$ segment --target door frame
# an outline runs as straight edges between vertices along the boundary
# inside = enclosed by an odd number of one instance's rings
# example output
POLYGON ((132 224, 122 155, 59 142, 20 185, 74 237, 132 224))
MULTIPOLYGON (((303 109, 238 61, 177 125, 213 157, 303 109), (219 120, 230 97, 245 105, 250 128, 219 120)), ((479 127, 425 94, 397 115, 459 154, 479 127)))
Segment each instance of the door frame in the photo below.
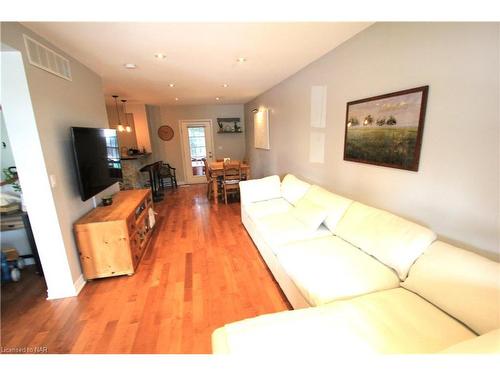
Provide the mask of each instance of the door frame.
POLYGON ((186 183, 189 184, 205 183, 207 178, 203 175, 203 181, 199 178, 193 180, 191 176, 192 174, 192 164, 186 165, 187 160, 191 158, 188 156, 189 151, 184 142, 187 131, 188 125, 194 125, 202 123, 208 129, 209 135, 207 142, 212 152, 212 156, 207 155, 207 159, 209 162, 213 160, 215 152, 214 143, 213 128, 211 119, 190 119, 186 120, 179 120, 179 126, 181 139, 182 161, 183 169, 185 177, 186 183), (188 167, 190 168, 188 171, 188 167))
POLYGON ((0 47, 7 49, 0 51, 2 78, 1 82, 3 94, 1 103, 5 126, 8 136, 19 176, 19 181, 22 187, 23 197, 27 207, 30 222, 47 288, 47 299, 51 300, 76 296, 85 285, 85 281, 82 274, 74 282, 70 265, 72 250, 71 246, 65 240, 64 232, 71 236, 69 228, 65 229, 61 224, 55 200, 56 194, 52 189, 61 189, 51 186, 48 170, 45 161, 31 97, 26 73, 21 52, 1 43, 0 47))

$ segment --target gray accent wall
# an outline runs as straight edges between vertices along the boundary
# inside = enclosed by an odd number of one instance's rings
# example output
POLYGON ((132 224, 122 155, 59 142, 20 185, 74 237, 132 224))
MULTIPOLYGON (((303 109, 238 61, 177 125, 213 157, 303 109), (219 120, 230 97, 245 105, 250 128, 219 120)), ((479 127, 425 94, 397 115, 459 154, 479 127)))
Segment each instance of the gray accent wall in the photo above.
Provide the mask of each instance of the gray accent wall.
MULTIPOLYGON (((106 112, 101 79, 98 75, 35 33, 18 23, 10 22, 1 22, 1 34, 2 42, 22 53, 32 102, 48 175, 55 175, 56 185, 52 190, 53 197, 62 234, 73 281, 77 280, 82 274, 76 245, 73 234, 73 223, 79 218, 94 207, 91 199, 82 203, 78 189, 71 140, 70 127, 75 126, 103 128, 108 128, 106 112), (71 65, 72 81, 68 81, 29 64, 24 45, 23 34, 26 34, 69 59, 71 65)), ((118 191, 117 183, 101 194, 118 191)))
POLYGON ((387 210, 431 228, 444 240, 462 246, 493 258, 499 259, 499 126, 499 23, 377 23, 245 105, 247 154, 250 158, 253 177, 290 173, 337 193, 370 205, 387 210), (419 171, 413 172, 352 162, 343 161, 346 102, 424 85, 430 85, 419 171), (313 85, 327 85, 326 129, 316 129, 325 133, 325 163, 309 163, 310 111, 310 92, 313 85), (253 108, 265 107, 270 109, 270 151, 255 149, 253 143, 253 108))

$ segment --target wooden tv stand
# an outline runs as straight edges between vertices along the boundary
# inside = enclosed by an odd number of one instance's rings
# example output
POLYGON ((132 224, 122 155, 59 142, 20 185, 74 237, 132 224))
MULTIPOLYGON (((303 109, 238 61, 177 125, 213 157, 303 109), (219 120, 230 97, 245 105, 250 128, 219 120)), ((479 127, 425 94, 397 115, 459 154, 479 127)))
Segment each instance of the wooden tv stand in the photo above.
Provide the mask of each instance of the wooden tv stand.
POLYGON ((74 225, 74 230, 85 279, 91 279, 128 274, 129 276, 135 272, 146 249, 151 239, 154 227, 151 228, 149 217, 149 208, 153 209, 153 202, 150 189, 120 191, 113 196, 113 203, 109 206, 100 206, 94 209, 78 220, 74 225))

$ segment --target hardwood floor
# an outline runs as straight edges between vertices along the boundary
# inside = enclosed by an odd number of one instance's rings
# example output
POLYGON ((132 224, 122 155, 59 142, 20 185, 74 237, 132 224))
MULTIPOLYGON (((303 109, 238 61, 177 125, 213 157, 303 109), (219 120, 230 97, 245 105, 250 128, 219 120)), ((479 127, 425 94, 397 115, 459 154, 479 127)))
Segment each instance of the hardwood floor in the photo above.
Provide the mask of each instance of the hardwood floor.
POLYGON ((169 190, 164 201, 154 206, 159 215, 154 237, 135 275, 96 280, 88 283, 77 297, 51 301, 45 300, 45 289, 35 277, 21 287, 13 283, 2 285, 1 345, 3 349, 17 347, 46 347, 49 353, 211 353, 210 337, 213 330, 227 323, 263 314, 286 310, 290 307, 241 223, 239 203, 213 205, 206 199, 206 185, 198 185, 169 190))

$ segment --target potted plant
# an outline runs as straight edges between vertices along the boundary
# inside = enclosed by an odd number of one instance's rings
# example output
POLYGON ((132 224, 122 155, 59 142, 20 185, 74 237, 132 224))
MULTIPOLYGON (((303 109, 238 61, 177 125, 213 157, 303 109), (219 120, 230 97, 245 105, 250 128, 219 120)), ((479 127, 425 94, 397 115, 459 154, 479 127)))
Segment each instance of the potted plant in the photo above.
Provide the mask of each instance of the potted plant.
POLYGON ((26 207, 24 203, 22 191, 21 186, 19 182, 17 171, 15 166, 11 166, 13 167, 3 168, 3 173, 5 177, 5 181, 3 181, 3 185, 9 185, 11 186, 13 191, 20 194, 19 195, 21 203, 21 209, 26 212, 26 207))
POLYGON ((102 197, 102 202, 103 206, 107 206, 112 205, 112 197, 114 197, 110 194, 108 195, 106 195, 102 197))

